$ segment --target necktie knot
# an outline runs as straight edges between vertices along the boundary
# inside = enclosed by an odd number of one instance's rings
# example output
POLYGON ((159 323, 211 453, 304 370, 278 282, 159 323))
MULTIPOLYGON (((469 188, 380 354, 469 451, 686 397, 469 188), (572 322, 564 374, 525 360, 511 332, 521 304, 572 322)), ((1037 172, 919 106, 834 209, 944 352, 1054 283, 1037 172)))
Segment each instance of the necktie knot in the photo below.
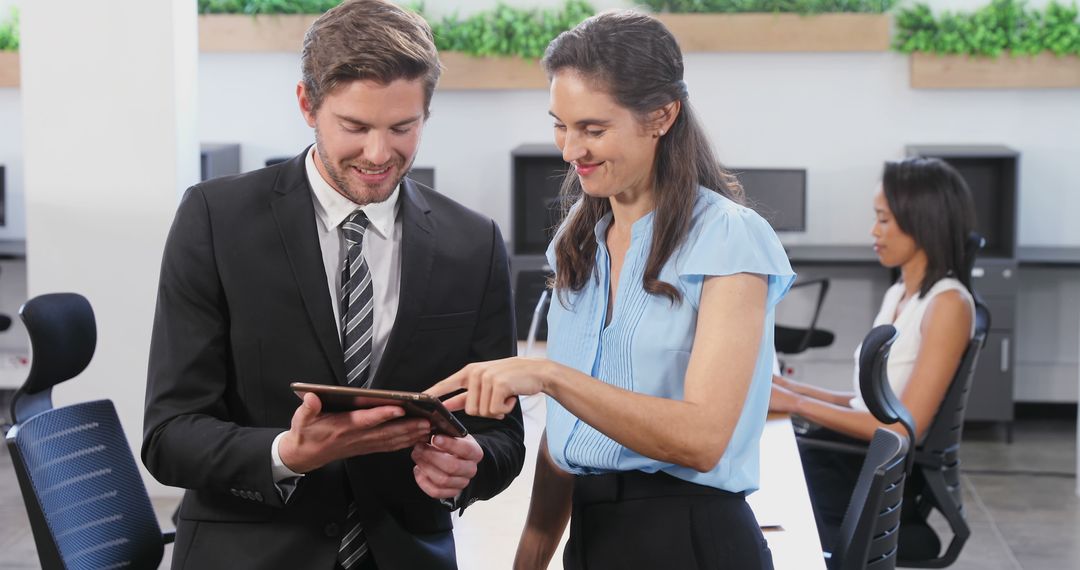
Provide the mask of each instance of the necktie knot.
POLYGON ((362 210, 357 210, 348 217, 341 225, 342 233, 347 242, 350 247, 358 243, 362 243, 363 237, 371 221, 362 210))

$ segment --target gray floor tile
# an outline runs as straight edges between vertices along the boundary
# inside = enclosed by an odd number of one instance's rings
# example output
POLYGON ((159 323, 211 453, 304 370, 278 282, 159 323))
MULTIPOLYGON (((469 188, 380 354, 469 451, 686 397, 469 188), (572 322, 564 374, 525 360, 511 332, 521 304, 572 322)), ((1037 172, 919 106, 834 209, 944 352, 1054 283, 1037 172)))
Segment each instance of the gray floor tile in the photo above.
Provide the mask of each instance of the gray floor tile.
MULTIPOLYGON (((1065 528, 1080 529, 1080 498, 1075 495, 1076 478, 1021 475, 986 475, 968 474, 967 478, 971 481, 991 516, 999 525, 1010 524, 1037 523, 1056 524, 1065 528)), ((1073 535, 1080 536, 1080 532, 1073 535)))
POLYGON ((1013 444, 1005 444, 1003 431, 994 425, 966 426, 964 434, 964 441, 961 448, 962 467, 969 472, 984 470, 999 471, 1029 471, 1071 474, 1075 476, 1077 463, 1076 428, 1075 420, 1050 419, 1046 420, 1023 420, 1016 423, 1013 444))
POLYGON ((1007 544, 1024 569, 1080 569, 1080 544, 1077 540, 1079 530, 1074 526, 1070 528, 1062 525, 1028 521, 1028 522, 998 523, 1007 544))

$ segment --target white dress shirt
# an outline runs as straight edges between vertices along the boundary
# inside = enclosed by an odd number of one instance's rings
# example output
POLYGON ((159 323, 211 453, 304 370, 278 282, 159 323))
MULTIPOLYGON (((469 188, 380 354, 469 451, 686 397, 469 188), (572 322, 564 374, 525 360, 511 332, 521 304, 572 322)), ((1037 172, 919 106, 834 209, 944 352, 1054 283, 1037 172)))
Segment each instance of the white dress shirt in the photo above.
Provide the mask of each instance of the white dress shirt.
MULTIPOLYGON (((400 186, 383 202, 359 206, 338 192, 323 178, 316 165, 316 148, 313 144, 305 161, 307 178, 311 187, 319 242, 340 343, 343 339, 340 323, 341 318, 340 287, 347 246, 339 226, 355 211, 362 210, 370 221, 363 239, 362 251, 370 270, 373 290, 374 316, 370 378, 376 374, 390 333, 395 320, 399 301, 402 223, 399 214, 400 186)), ((276 437, 272 445, 272 473, 285 501, 295 487, 295 478, 301 476, 284 465, 277 450, 284 432, 276 437)))

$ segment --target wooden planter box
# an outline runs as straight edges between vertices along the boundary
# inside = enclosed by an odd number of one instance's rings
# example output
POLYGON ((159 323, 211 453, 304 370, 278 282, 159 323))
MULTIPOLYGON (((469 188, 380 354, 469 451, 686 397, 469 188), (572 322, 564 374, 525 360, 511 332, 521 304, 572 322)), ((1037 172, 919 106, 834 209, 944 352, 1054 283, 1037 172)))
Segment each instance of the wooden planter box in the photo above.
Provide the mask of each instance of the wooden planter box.
POLYGON ((11 87, 18 87, 20 84, 20 76, 19 53, 8 51, 0 51, 0 88, 11 87))
POLYGON ((225 14, 199 15, 199 47, 201 52, 282 52, 297 53, 301 51, 304 36, 307 30, 318 15, 261 15, 257 16, 225 14))
MULTIPOLYGON (((885 51, 889 49, 890 16, 859 14, 832 14, 809 16, 786 14, 660 14, 659 18, 674 32, 684 51, 754 52, 823 51, 885 51)), ((269 16, 231 15, 200 15, 199 20, 200 50, 204 52, 298 52, 301 48, 304 34, 317 15, 279 15, 269 16)), ((443 90, 486 89, 547 89, 547 80, 537 61, 512 57, 476 57, 454 52, 443 52, 440 56, 446 68, 439 86, 443 90)))
POLYGON ((548 89, 548 83, 546 75, 543 71, 538 60, 513 57, 477 57, 458 52, 441 52, 440 58, 444 66, 444 70, 438 86, 439 90, 456 90, 479 89, 493 90, 528 89, 548 89))
POLYGON ((1074 56, 1059 57, 1047 52, 1034 56, 1014 56, 1003 55, 995 59, 991 58, 921 53, 911 54, 911 87, 924 89, 1015 88, 1080 88, 1080 57, 1074 56))
MULTIPOLYGON (((284 52, 297 53, 301 50, 304 34, 318 15, 200 15, 199 20, 199 43, 201 52, 284 52)), ((513 57, 476 57, 454 52, 442 52, 439 57, 446 67, 438 88, 451 90, 472 89, 547 89, 547 80, 537 61, 513 57)))
POLYGON ((817 15, 741 13, 737 14, 657 14, 658 18, 672 31, 684 52, 851 52, 888 51, 890 47, 890 35, 891 17, 883 14, 862 14, 842 13, 817 15))

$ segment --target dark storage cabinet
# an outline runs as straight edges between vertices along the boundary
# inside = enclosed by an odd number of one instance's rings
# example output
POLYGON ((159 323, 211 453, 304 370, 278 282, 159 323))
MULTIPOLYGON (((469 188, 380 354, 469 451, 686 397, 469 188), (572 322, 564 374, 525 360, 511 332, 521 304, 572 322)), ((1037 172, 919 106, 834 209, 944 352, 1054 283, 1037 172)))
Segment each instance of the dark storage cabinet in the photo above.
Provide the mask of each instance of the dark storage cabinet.
MULTIPOLYGON (((562 211, 559 195, 560 189, 569 167, 556 147, 550 144, 525 144, 514 149, 511 154, 511 202, 512 206, 511 225, 511 267, 518 335, 521 340, 526 339, 537 303, 551 273, 544 255, 561 219, 562 211)), ((546 312, 538 325, 537 340, 546 340, 546 312)))
POLYGON ((512 246, 514 255, 543 255, 561 217, 559 191, 569 167, 555 146, 544 144, 529 144, 519 146, 512 151, 512 246))

